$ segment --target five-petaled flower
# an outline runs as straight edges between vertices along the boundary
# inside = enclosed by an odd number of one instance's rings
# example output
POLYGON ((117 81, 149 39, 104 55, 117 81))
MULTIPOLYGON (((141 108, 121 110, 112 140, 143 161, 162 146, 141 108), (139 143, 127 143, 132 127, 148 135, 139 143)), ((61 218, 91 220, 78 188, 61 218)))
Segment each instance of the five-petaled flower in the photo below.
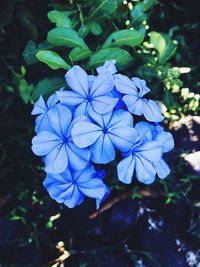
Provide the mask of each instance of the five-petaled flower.
POLYGON ((107 186, 103 183, 102 179, 98 178, 98 174, 95 170, 93 166, 89 164, 87 167, 82 170, 76 171, 71 171, 67 168, 63 173, 57 174, 47 174, 46 178, 43 183, 50 196, 59 203, 63 203, 70 208, 74 207, 81 204, 84 200, 84 197, 87 196, 91 198, 95 198, 97 207, 98 208, 102 200, 109 194, 109 190, 107 186))

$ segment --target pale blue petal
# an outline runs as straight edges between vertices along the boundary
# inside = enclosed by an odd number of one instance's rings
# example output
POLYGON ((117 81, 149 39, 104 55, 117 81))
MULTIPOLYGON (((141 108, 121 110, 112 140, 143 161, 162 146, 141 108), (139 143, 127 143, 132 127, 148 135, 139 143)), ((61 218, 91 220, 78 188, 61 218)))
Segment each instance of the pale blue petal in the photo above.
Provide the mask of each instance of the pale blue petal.
POLYGON ((88 92, 89 87, 88 76, 86 72, 80 67, 76 65, 74 67, 67 72, 65 76, 66 80, 66 81, 68 85, 73 91, 82 96, 84 96, 88 95, 89 91, 88 92))
POLYGON ((85 101, 85 97, 78 94, 78 93, 70 91, 63 91, 61 92, 60 91, 56 92, 56 93, 61 103, 63 104, 75 106, 85 101))
POLYGON ((45 114, 47 111, 48 110, 46 105, 42 96, 40 96, 38 100, 34 105, 34 107, 31 113, 32 115, 45 114))
POLYGON ((102 134, 96 142, 90 147, 91 155, 91 161, 93 161, 95 163, 101 164, 105 164, 111 162, 115 157, 115 149, 110 139, 106 134, 102 134))
POLYGON ((135 143, 138 136, 138 134, 136 130, 134 128, 130 127, 122 127, 124 128, 119 128, 109 129, 109 132, 108 130, 107 134, 110 138, 113 144, 116 148, 122 152, 127 152, 135 143))
POLYGON ((72 174, 73 172, 74 181, 76 181, 77 185, 82 184, 80 183, 84 183, 92 179, 94 176, 96 172, 93 165, 91 163, 87 163, 89 164, 84 169, 77 171, 73 171, 72 174))
POLYGON ((114 86, 114 80, 111 74, 107 71, 107 72, 100 73, 96 78, 93 83, 90 92, 90 96, 93 98, 98 96, 102 96, 111 91, 113 91, 112 90, 114 86))
POLYGON ((140 156, 150 161, 157 161, 161 159, 162 155, 162 147, 160 143, 156 141, 149 141, 140 146, 136 148, 134 152, 135 154, 140 156))
POLYGON ((45 158, 45 172, 55 174, 63 172, 67 167, 68 165, 68 157, 67 153, 66 146, 65 144, 61 144, 53 149, 51 152, 49 152, 45 158))
POLYGON ((91 88, 93 83, 96 78, 96 76, 92 75, 88 75, 89 85, 89 91, 91 88))
POLYGON ((47 155, 47 154, 58 146, 62 141, 57 135, 51 132, 43 131, 36 136, 32 139, 32 150, 34 153, 35 154, 39 156, 43 156, 47 155))
POLYGON ((156 102, 152 100, 148 100, 144 99, 142 100, 143 104, 143 114, 145 118, 149 121, 155 122, 159 122, 163 120, 164 118, 161 113, 161 110, 156 102))
POLYGON ((108 96, 99 96, 94 98, 93 98, 91 102, 91 104, 93 108, 96 112, 100 114, 104 114, 110 111, 114 108, 118 101, 118 100, 119 99, 108 96))
POLYGON ((72 190, 69 193, 65 199, 64 204, 69 208, 73 208, 78 205, 79 205, 84 201, 84 197, 82 193, 80 191, 77 186, 74 186, 72 190))
POLYGON ((138 78, 136 77, 134 77, 130 80, 132 80, 134 84, 139 90, 139 96, 142 97, 146 94, 150 92, 150 90, 146 85, 146 81, 138 78))
POLYGON ((94 109, 90 108, 88 111, 91 118, 92 119, 100 126, 101 126, 102 129, 105 129, 110 121, 112 116, 112 111, 109 112, 103 115, 100 114, 94 111, 94 109))
POLYGON ((155 139, 155 140, 161 143, 163 148, 163 153, 166 153, 170 151, 174 148, 174 140, 172 134, 168 132, 162 131, 160 133, 159 131, 155 139))
POLYGON ((138 95, 138 91, 136 87, 132 81, 126 76, 124 75, 118 74, 116 75, 115 76, 115 82, 116 90, 120 92, 120 93, 134 95, 138 95))
POLYGON ((83 183, 79 183, 79 185, 78 186, 80 191, 85 195, 91 198, 99 199, 103 199, 104 196, 107 190, 106 191, 106 186, 101 179, 93 178, 88 181, 83 183))
POLYGON ((124 101, 122 100, 123 96, 123 94, 122 94, 116 90, 115 86, 111 93, 114 98, 118 98, 118 101, 114 108, 114 110, 123 109, 126 105, 124 101))
POLYGON ((133 125, 133 118, 131 114, 127 111, 122 110, 118 110, 113 112, 112 118, 109 123, 108 126, 108 128, 114 129, 117 128, 122 127, 120 128, 124 127, 128 127, 126 126, 132 127, 133 125))
POLYGON ((73 127, 71 131, 71 135, 74 143, 80 148, 84 148, 89 146, 95 142, 99 138, 102 133, 102 129, 98 126, 92 123, 88 122, 77 122, 73 127))
POLYGON ((136 115, 141 116, 143 112, 143 104, 141 99, 136 95, 125 95, 123 98, 123 100, 125 103, 129 112, 131 112, 131 113, 136 115))
POLYGON ((126 184, 130 184, 132 182, 133 172, 134 174, 135 163, 135 159, 133 155, 129 155, 129 156, 120 161, 118 165, 117 166, 118 179, 122 182, 126 184))
POLYGON ((170 172, 170 169, 167 163, 162 159, 158 160, 160 161, 153 162, 153 165, 159 177, 162 179, 168 176, 170 172))
POLYGON ((59 100, 59 99, 56 93, 53 94, 49 97, 47 101, 47 105, 48 109, 50 109, 56 105, 56 104, 59 100))
POLYGON ((83 102, 77 106, 74 112, 74 118, 78 117, 79 116, 83 115, 87 116, 88 115, 88 111, 91 106, 90 102, 86 101, 83 102))
POLYGON ((96 68, 98 74, 99 73, 106 71, 110 72, 111 74, 115 74, 117 71, 117 69, 115 65, 116 64, 116 60, 109 60, 111 61, 106 61, 103 66, 100 66, 96 68))
POLYGON ((99 209, 101 203, 107 198, 110 193, 110 191, 108 187, 106 185, 105 189, 105 193, 102 199, 97 198, 96 201, 96 209, 99 209))
POLYGON ((67 148, 67 152, 69 160, 70 167, 74 170, 80 170, 84 168, 85 168, 89 161, 90 157, 90 151, 87 149, 79 148, 75 145, 73 143, 69 142, 67 148))
POLYGON ((144 142, 147 141, 152 141, 153 139, 153 134, 155 131, 156 127, 153 125, 147 122, 141 121, 143 122, 140 122, 135 125, 135 129, 136 129, 140 137, 144 142))
POLYGON ((135 157, 135 162, 136 178, 141 182, 145 184, 151 184, 155 179, 156 172, 151 162, 142 157, 138 156, 135 157))
POLYGON ((49 131, 47 130, 51 129, 51 127, 48 117, 47 113, 45 114, 40 114, 40 115, 36 117, 35 122, 35 132, 38 133, 42 131, 49 131))
POLYGON ((67 136, 67 132, 71 121, 72 117, 71 111, 65 106, 61 104, 58 104, 48 112, 49 120, 53 129, 57 134, 63 138, 64 138, 67 136))

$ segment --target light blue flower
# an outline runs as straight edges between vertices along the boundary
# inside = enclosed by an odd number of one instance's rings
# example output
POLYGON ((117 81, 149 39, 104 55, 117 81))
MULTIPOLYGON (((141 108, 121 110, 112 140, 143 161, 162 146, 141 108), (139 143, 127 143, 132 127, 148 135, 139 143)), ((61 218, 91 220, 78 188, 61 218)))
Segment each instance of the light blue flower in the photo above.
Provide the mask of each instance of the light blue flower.
POLYGON ((174 144, 173 138, 171 134, 166 132, 159 126, 155 126, 150 124, 146 122, 139 122, 135 127, 138 133, 138 137, 136 142, 127 154, 124 155, 125 157, 117 166, 119 180, 127 184, 131 183, 134 171, 136 171, 136 177, 141 183, 149 184, 155 180, 156 172, 160 178, 164 178, 168 175, 170 171, 168 166, 162 158, 163 153, 165 153, 169 151, 173 148, 174 144))
POLYGON ((71 124, 72 115, 70 110, 65 106, 61 104, 58 104, 48 112, 49 123, 48 128, 44 131, 39 132, 39 134, 32 139, 32 149, 35 154, 39 156, 45 156, 45 172, 55 174, 63 172, 69 165, 73 169, 77 170, 82 169, 86 166, 89 160, 90 156, 90 152, 86 149, 81 149, 76 146, 73 142, 71 138, 71 128, 73 124, 71 124))
POLYGON ((104 63, 105 64, 96 68, 98 74, 99 74, 106 71, 110 72, 112 75, 116 73, 117 73, 117 69, 115 65, 116 65, 116 60, 111 60, 107 61, 104 63))
POLYGON ((74 207, 81 204, 84 200, 85 196, 96 199, 97 208, 99 208, 100 203, 108 196, 109 190, 107 186, 103 183, 102 179, 99 178, 95 175, 97 174, 95 170, 90 163, 87 167, 82 170, 76 171, 71 171, 67 169, 60 174, 47 174, 46 178, 43 184, 46 189, 51 197, 53 199, 59 203, 62 203, 70 208, 74 207))
POLYGON ((114 81, 112 75, 108 71, 106 72, 100 73, 97 77, 88 75, 82 68, 78 66, 74 66, 71 70, 68 71, 65 77, 67 84, 72 91, 57 92, 60 102, 69 105, 76 106, 75 117, 79 115, 87 115, 94 111, 100 114, 104 114, 108 112, 113 109, 119 99, 115 98, 108 95, 109 92, 111 92, 114 86, 114 81))
POLYGON ((93 121, 92 121, 85 117, 80 118, 78 122, 73 125, 71 133, 74 142, 78 147, 83 148, 90 147, 91 156, 91 160, 95 163, 108 163, 115 159, 115 147, 119 150, 126 153, 135 142, 137 136, 137 132, 133 127, 133 119, 130 113, 126 111, 122 110, 118 110, 113 112, 112 111, 104 115, 100 115, 96 113, 91 114, 93 121))
POLYGON ((146 82, 145 81, 135 77, 130 80, 127 76, 119 74, 118 73, 115 77, 115 82, 116 90, 124 94, 123 100, 126 104, 127 108, 131 113, 139 116, 144 115, 145 118, 149 121, 154 122, 158 122, 162 121, 164 117, 162 116, 161 111, 159 107, 155 101, 151 100, 143 99, 142 97, 149 92, 150 92, 150 89, 146 86, 146 82))
MULTIPOLYGON (((41 95, 38 100, 34 105, 34 107, 31 113, 33 115, 39 115, 36 119, 35 132, 38 133, 43 130, 49 129, 47 128, 49 127, 48 112, 50 110, 54 107, 59 100, 57 95, 55 93, 48 98, 47 103, 47 105, 41 95)), ((59 89, 62 90, 64 89, 59 89)))

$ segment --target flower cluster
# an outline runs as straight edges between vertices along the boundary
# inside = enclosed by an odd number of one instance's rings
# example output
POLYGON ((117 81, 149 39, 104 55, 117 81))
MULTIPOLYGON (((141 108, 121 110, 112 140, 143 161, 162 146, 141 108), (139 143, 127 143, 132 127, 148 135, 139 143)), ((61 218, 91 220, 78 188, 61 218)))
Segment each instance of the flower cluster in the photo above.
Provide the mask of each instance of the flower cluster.
POLYGON ((118 179, 125 184, 131 184, 134 173, 139 182, 150 184, 155 180, 156 174, 162 179, 166 177, 170 171, 168 165, 162 158, 163 154, 173 149, 174 143, 172 135, 164 130, 158 123, 163 120, 160 108, 155 101, 144 97, 150 90, 147 86, 145 81, 135 77, 131 79, 124 75, 118 74, 114 60, 106 62, 103 66, 97 68, 98 76, 88 75, 80 66, 75 66, 66 73, 65 78, 69 90, 61 89, 49 97, 46 104, 42 95, 33 107, 32 115, 37 115, 35 130, 37 134, 32 141, 32 149, 35 154, 42 157, 45 165, 46 178, 43 184, 51 197, 59 203, 63 203, 70 208, 82 203, 85 196, 96 199, 97 208, 110 192, 103 181, 105 170, 95 170, 94 165, 99 168, 99 164, 107 164, 115 160, 116 150, 121 153, 122 159, 118 164, 117 169, 118 179), (143 116, 149 122, 141 121, 134 125, 133 117, 143 116))

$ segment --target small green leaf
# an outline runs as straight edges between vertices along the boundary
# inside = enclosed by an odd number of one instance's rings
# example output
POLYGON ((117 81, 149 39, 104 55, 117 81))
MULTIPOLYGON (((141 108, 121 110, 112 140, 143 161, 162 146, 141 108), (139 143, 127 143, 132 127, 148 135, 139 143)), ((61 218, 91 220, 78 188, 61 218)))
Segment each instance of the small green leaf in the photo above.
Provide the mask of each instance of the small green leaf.
POLYGON ((99 23, 95 22, 96 21, 91 21, 89 24, 90 31, 95 35, 100 35, 102 33, 102 29, 99 23))
POLYGON ((34 64, 38 62, 36 57, 36 53, 40 51, 41 50, 50 49, 54 47, 52 44, 50 44, 46 41, 43 42, 38 44, 38 46, 37 47, 36 43, 31 40, 29 40, 24 50, 22 56, 23 54, 24 61, 25 59, 26 64, 30 65, 34 64))
POLYGON ((126 50, 119 48, 106 48, 100 50, 90 57, 90 59, 87 67, 90 68, 94 68, 101 65, 107 60, 112 60, 112 59, 116 60, 118 66, 121 67, 125 66, 131 62, 132 61, 132 57, 131 56, 126 50))
POLYGON ((64 12, 55 10, 48 12, 47 17, 48 15, 48 19, 52 22, 55 23, 57 27, 61 27, 70 28, 72 27, 72 25, 71 21, 68 16, 68 12, 64 12))
POLYGON ((40 96, 41 95, 45 97, 45 98, 52 94, 53 93, 57 90, 65 86, 66 86, 65 80, 60 78, 54 77, 52 78, 46 78, 40 81, 35 87, 32 93, 32 98, 35 103, 40 96))
POLYGON ((110 14, 112 14, 116 11, 117 7, 117 1, 115 0, 95 0, 93 4, 91 10, 89 12, 88 16, 88 20, 90 20, 98 15, 107 16, 110 14))
POLYGON ((131 15, 132 21, 134 26, 141 23, 146 20, 147 20, 147 13, 146 15, 143 11, 142 3, 139 2, 139 3, 135 5, 131 11, 131 15))
POLYGON ((79 28, 78 32, 79 36, 83 38, 85 38, 88 34, 89 33, 89 29, 88 25, 83 25, 79 28))
POLYGON ((82 47, 87 48, 87 46, 84 41, 78 34, 77 32, 70 28, 66 29, 68 28, 59 27, 61 28, 55 28, 49 31, 47 36, 47 40, 52 44, 56 46, 64 46, 72 48, 77 47, 82 47))
POLYGON ((163 102, 167 108, 173 107, 172 106, 174 103, 174 99, 172 93, 168 90, 166 88, 163 98, 163 102))
POLYGON ((158 60, 160 64, 162 64, 164 63, 172 57, 175 52, 177 48, 177 47, 173 42, 167 35, 156 32, 151 32, 150 35, 150 41, 151 43, 158 52, 158 60))
POLYGON ((50 68, 55 69, 63 69, 67 70, 71 68, 58 54, 52 51, 48 50, 43 50, 45 51, 39 51, 36 55, 37 59, 42 62, 48 65, 50 68))
POLYGON ((28 103, 31 99, 31 94, 33 89, 33 85, 32 84, 28 84, 26 80, 24 79, 20 79, 19 82, 18 88, 20 97, 21 97, 24 102, 24 103, 28 103))
POLYGON ((102 47, 104 48, 114 46, 118 46, 118 47, 122 46, 126 46, 135 47, 135 46, 140 44, 143 40, 143 36, 139 31, 133 30, 118 30, 120 31, 113 32, 107 39, 104 43, 102 47))
POLYGON ((139 67, 138 67, 136 71, 137 75, 142 78, 144 79, 151 80, 152 80, 157 77, 157 72, 155 68, 151 66, 143 65, 139 67))
POLYGON ((74 48, 70 53, 69 56, 72 62, 77 62, 81 60, 83 60, 91 56, 93 52, 87 48, 83 48, 78 47, 74 48))

